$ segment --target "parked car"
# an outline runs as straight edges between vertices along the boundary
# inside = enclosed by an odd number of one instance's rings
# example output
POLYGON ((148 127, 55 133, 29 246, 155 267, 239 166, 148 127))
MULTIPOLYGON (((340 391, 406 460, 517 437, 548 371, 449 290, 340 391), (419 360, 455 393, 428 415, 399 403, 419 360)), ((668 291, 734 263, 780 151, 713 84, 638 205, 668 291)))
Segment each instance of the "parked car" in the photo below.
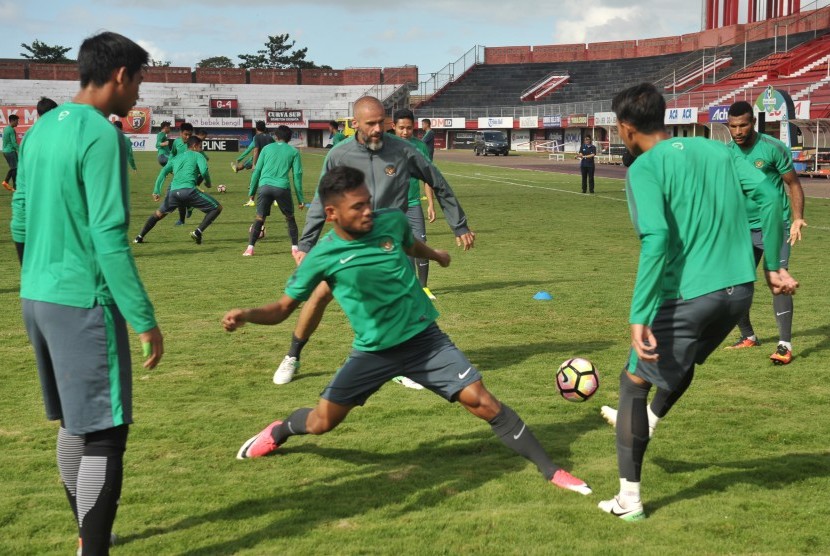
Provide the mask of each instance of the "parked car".
POLYGON ((507 157, 509 150, 509 145, 505 132, 496 130, 494 131, 477 131, 474 138, 474 145, 473 149, 476 156, 491 154, 497 155, 501 154, 507 157))

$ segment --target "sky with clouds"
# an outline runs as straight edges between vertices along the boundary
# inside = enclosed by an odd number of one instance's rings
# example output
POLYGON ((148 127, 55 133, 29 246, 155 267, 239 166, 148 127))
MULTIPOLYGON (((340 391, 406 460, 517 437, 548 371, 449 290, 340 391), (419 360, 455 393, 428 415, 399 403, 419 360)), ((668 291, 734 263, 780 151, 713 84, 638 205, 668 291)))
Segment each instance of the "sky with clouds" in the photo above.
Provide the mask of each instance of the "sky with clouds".
POLYGON ((700 31, 702 0, 621 0, 512 2, 505 0, 421 0, 408 2, 367 0, 265 0, 178 2, 167 0, 31 0, 0 0, 0 21, 4 22, 0 37, 0 58, 20 58, 21 44, 39 40, 47 44, 72 47, 67 56, 74 58, 82 39, 104 29, 119 32, 142 44, 154 59, 170 61, 172 65, 193 67, 203 58, 226 55, 238 64, 237 54, 253 53, 262 48, 269 35, 288 33, 298 47, 308 47, 307 60, 337 68, 417 65, 422 75, 438 71, 475 46, 543 45, 660 37, 700 31))

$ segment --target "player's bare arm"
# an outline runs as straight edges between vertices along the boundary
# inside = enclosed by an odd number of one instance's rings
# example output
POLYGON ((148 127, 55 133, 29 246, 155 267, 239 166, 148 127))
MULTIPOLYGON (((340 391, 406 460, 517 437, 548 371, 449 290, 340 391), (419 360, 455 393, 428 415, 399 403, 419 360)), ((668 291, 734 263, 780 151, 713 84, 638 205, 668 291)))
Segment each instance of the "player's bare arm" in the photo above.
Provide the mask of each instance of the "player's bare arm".
POLYGON ((246 309, 233 309, 227 312, 222 320, 222 324, 225 330, 231 332, 247 323, 266 325, 275 325, 282 322, 299 306, 300 302, 288 296, 283 295, 279 301, 256 308, 246 309))
POLYGON ((406 255, 416 258, 424 258, 432 260, 436 262, 443 267, 448 267, 451 260, 450 256, 446 251, 433 249, 421 241, 416 239, 411 247, 405 249, 406 255))
POLYGON ((801 228, 808 226, 803 217, 804 211, 804 192, 798 176, 793 169, 781 177, 787 186, 793 218, 790 229, 790 233, 789 244, 793 245, 802 239, 801 228))

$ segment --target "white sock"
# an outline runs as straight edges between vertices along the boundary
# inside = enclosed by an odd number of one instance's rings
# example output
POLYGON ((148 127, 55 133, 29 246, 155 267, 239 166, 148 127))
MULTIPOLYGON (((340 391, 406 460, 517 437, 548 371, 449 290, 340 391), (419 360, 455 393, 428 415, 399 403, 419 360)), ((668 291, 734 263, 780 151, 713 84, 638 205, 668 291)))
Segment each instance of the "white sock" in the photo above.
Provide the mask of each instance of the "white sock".
POLYGON ((249 250, 253 250, 254 249, 254 245, 249 244, 248 247, 249 250))
POLYGON ((297 245, 292 245, 292 251, 296 251, 299 250, 297 245))
POLYGON ((649 405, 647 408, 647 412, 649 428, 649 437, 653 436, 655 429, 661 418, 654 413, 649 405))
POLYGON ((756 335, 753 334, 753 335, 747 337, 747 339, 754 341, 757 341, 757 339, 756 335))
POLYGON ((624 479, 620 479, 620 492, 618 498, 620 503, 624 508, 632 504, 640 504, 640 482, 634 482, 624 479))
POLYGON ((782 345, 786 347, 789 351, 792 351, 792 346, 791 342, 778 341, 778 345, 782 345))

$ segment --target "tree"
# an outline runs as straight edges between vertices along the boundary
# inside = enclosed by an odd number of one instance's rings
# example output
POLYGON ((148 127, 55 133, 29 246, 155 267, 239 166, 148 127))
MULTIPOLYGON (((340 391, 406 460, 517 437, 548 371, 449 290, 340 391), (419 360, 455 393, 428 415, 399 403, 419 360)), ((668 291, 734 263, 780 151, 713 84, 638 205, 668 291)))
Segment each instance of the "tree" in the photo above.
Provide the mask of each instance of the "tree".
POLYGON ((149 65, 153 67, 168 67, 172 64, 171 63, 170 61, 166 61, 151 59, 149 65))
POLYGON ((293 68, 298 69, 312 69, 320 67, 313 62, 306 60, 307 48, 297 49, 292 52, 288 52, 294 47, 296 41, 291 40, 288 33, 273 36, 269 36, 264 49, 258 50, 256 54, 243 54, 237 55, 242 62, 238 65, 243 68, 254 69, 268 68, 275 69, 293 68))
POLYGON ((71 48, 58 45, 51 46, 36 39, 29 45, 21 42, 21 47, 30 53, 21 52, 20 55, 24 58, 40 63, 62 63, 71 61, 65 55, 71 48))
POLYGON ((196 64, 196 67, 201 68, 235 68, 234 64, 231 59, 225 56, 214 56, 202 60, 196 64))

